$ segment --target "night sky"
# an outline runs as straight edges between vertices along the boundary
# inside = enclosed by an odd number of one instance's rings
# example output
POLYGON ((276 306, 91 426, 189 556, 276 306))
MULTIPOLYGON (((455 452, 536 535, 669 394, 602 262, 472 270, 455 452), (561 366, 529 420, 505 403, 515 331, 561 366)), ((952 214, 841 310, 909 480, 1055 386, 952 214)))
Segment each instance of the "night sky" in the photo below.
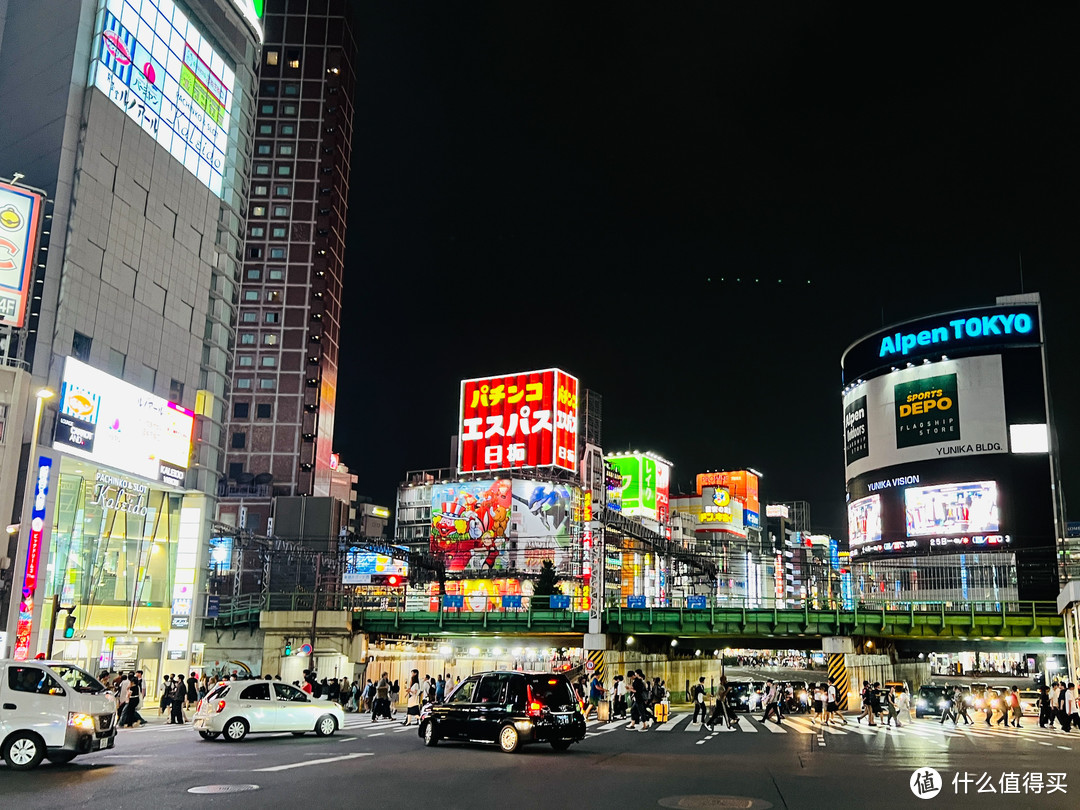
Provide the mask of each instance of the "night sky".
POLYGON ((752 466, 763 472, 763 500, 808 500, 815 529, 845 537, 840 354, 849 343, 887 323, 951 308, 991 304, 996 295, 1036 290, 1043 294, 1052 392, 1069 502, 1080 504, 1076 356, 1077 111, 1076 10, 1041 4, 859 7, 846 3, 458 3, 440 2, 361 2, 360 52, 335 448, 360 479, 361 492, 389 505, 406 470, 447 465, 461 379, 558 365, 603 395, 605 450, 650 449, 674 461, 673 486, 690 492, 697 471, 752 466))

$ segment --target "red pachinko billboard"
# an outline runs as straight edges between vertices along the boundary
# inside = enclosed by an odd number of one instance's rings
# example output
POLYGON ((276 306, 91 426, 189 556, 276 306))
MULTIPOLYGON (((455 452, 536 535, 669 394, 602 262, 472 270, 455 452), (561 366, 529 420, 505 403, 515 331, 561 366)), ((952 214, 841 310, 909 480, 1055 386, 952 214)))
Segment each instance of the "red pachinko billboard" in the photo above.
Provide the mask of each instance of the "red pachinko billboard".
POLYGON ((462 380, 459 430, 459 472, 489 471, 535 467, 557 467, 572 471, 577 471, 578 397, 579 384, 576 378, 557 368, 486 378, 462 380))

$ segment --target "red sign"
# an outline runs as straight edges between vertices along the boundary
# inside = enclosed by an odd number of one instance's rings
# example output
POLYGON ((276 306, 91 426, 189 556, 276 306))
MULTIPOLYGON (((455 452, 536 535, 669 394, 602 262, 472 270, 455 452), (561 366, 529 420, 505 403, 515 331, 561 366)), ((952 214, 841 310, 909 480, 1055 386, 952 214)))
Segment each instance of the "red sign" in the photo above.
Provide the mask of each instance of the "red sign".
POLYGON ((758 498, 759 486, 758 476, 745 470, 733 471, 706 473, 697 475, 697 493, 702 495, 703 487, 727 487, 733 495, 743 500, 746 509, 757 514, 761 512, 758 498))
POLYGON ((27 302, 33 283, 38 245, 43 198, 38 194, 16 185, 0 182, 0 324, 22 328, 26 319, 27 302))
POLYGON ((489 471, 533 467, 559 467, 572 471, 577 469, 577 414, 578 380, 557 368, 488 378, 481 378, 462 381, 459 432, 459 472, 489 471))

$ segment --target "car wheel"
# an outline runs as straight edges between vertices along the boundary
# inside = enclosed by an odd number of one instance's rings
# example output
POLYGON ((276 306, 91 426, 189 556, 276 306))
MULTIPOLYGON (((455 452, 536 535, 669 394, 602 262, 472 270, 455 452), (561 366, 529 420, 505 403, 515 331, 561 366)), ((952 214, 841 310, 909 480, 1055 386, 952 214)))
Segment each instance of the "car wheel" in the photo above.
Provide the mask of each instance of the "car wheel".
POLYGON ((434 727, 434 723, 428 720, 423 729, 423 736, 424 744, 429 747, 432 747, 438 744, 439 740, 434 727))
POLYGON ((566 751, 570 746, 572 741, 563 739, 561 740, 553 740, 549 743, 553 749, 557 751, 566 751))
POLYGON ((215 732, 204 730, 200 730, 199 735, 205 740, 213 740, 220 736, 220 732, 215 732))
POLYGON ((61 765, 69 763, 75 758, 76 754, 75 752, 63 751, 55 751, 57 752, 46 753, 45 758, 53 764, 61 765))
POLYGON ((238 742, 242 740, 247 736, 249 729, 247 722, 242 718, 233 718, 225 724, 223 731, 225 739, 230 742, 238 742))
POLYGON ((500 749, 505 753, 512 753, 516 752, 520 744, 520 736, 516 728, 512 725, 504 725, 500 731, 498 739, 500 749))
POLYGON ((37 767, 41 762, 45 753, 45 746, 43 740, 35 733, 23 731, 18 731, 9 737, 3 748, 3 757, 10 769, 17 770, 30 770, 37 767))
POLYGON ((337 729, 337 721, 332 715, 325 715, 320 717, 315 727, 315 731, 318 736, 324 737, 333 735, 337 729))

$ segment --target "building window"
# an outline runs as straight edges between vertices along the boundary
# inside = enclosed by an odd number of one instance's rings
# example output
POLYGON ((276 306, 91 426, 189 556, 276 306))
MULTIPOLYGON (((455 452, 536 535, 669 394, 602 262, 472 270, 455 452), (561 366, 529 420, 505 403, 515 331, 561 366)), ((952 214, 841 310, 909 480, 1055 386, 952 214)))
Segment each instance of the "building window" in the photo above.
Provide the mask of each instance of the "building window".
POLYGON ((251 386, 252 380, 249 378, 238 378, 236 381, 236 389, 251 389, 252 385, 251 386))
POLYGON ((250 281, 257 281, 261 280, 262 272, 260 269, 248 269, 246 272, 246 278, 250 281))
POLYGON ((266 64, 271 66, 275 66, 279 64, 279 50, 266 50, 266 64))
POLYGON ((258 184, 253 187, 253 196, 268 196, 268 192, 269 188, 268 185, 258 184))
POLYGON ((263 227, 259 227, 251 227, 251 237, 264 237, 265 233, 265 229, 263 227))
POLYGON ((138 387, 153 393, 156 383, 156 378, 157 370, 142 363, 140 375, 140 378, 137 382, 138 387))
POLYGON ((282 109, 282 115, 296 115, 298 109, 296 104, 283 104, 282 109))
POLYGON ((292 156, 294 152, 294 147, 290 144, 280 144, 279 147, 278 154, 281 156, 292 156))
POLYGON ((291 176, 292 172, 292 165, 279 165, 277 168, 277 174, 280 176, 291 176))
POLYGON ((277 358, 273 356, 265 356, 260 359, 260 365, 265 368, 273 367, 277 367, 277 358))
POLYGON ((260 114, 267 115, 273 115, 275 112, 275 104, 271 103, 265 103, 260 106, 260 114))
POLYGON ((83 362, 89 362, 90 358, 92 342, 92 338, 77 331, 73 334, 72 347, 72 355, 77 359, 83 362))
POLYGON ((252 207, 251 215, 257 217, 261 217, 266 215, 266 206, 262 205, 257 205, 252 207))
POLYGON ((272 291, 268 291, 266 295, 266 301, 273 303, 280 303, 281 299, 281 292, 276 290, 272 291))
POLYGON ((238 402, 234 403, 233 412, 233 418, 247 418, 249 414, 249 403, 242 403, 238 402))
POLYGON ((256 147, 256 154, 262 156, 271 154, 272 149, 270 144, 258 144, 256 147))
POLYGON ((278 87, 276 82, 262 82, 260 85, 259 93, 264 96, 271 95, 277 96, 278 87))
POLYGON ((258 135, 271 135, 273 132, 273 124, 260 124, 258 128, 258 135))
POLYGON ((270 258, 275 259, 285 259, 285 248, 270 248, 270 258))
POLYGON ((280 134, 283 136, 291 136, 295 135, 296 129, 295 124, 282 124, 280 127, 280 134))
POLYGON ((268 176, 270 173, 270 166, 267 164, 256 164, 255 169, 256 175, 264 176, 268 176))
POLYGON ((272 227, 272 238, 285 238, 287 235, 287 228, 283 227, 272 227))
POLYGON ((276 385, 276 380, 272 378, 259 378, 259 388, 262 390, 271 390, 275 389, 276 385))
POLYGON ((300 85, 296 82, 289 82, 284 84, 283 89, 283 94, 286 96, 299 96, 300 92, 300 85))
POLYGON ((246 332, 241 334, 241 345, 254 345, 256 341, 255 338, 255 334, 250 332, 246 332))
POLYGON ((269 312, 265 314, 265 322, 268 323, 275 324, 280 323, 280 313, 274 312, 269 312))
POLYGON ((291 196, 290 186, 286 185, 275 185, 275 196, 283 197, 287 197, 291 196))
POLYGON ((176 403, 181 403, 183 399, 184 389, 184 383, 175 379, 170 379, 170 392, 169 396, 170 400, 176 403))
POLYGON ((246 290, 244 293, 244 301, 259 301, 259 295, 258 291, 254 290, 246 290))
POLYGON ((264 334, 263 337, 263 345, 272 346, 278 345, 278 335, 274 334, 264 334))
POLYGON ((250 247, 249 250, 249 258, 254 259, 261 259, 263 256, 263 248, 259 247, 250 247))
POLYGON ((269 280, 274 281, 279 281, 284 279, 284 270, 280 268, 270 268, 268 272, 268 276, 269 280))
POLYGON ((273 209, 273 215, 276 217, 289 217, 289 206, 276 205, 273 209))
POLYGON ((256 414, 257 418, 264 419, 272 418, 272 404, 256 404, 256 414))
POLYGON ((247 323, 256 323, 258 319, 257 318, 257 312, 242 312, 242 322, 247 323))
POLYGON ((286 54, 288 67, 292 69, 299 69, 300 65, 300 53, 299 49, 289 49, 286 54))
POLYGON ((123 378, 126 362, 126 355, 110 347, 108 361, 107 372, 113 376, 123 378))
POLYGON ((254 366, 254 361, 252 356, 239 356, 237 360, 238 366, 241 367, 249 368, 254 366))
POLYGON ((233 432, 231 439, 231 445, 232 449, 243 449, 246 444, 246 432, 233 432))

